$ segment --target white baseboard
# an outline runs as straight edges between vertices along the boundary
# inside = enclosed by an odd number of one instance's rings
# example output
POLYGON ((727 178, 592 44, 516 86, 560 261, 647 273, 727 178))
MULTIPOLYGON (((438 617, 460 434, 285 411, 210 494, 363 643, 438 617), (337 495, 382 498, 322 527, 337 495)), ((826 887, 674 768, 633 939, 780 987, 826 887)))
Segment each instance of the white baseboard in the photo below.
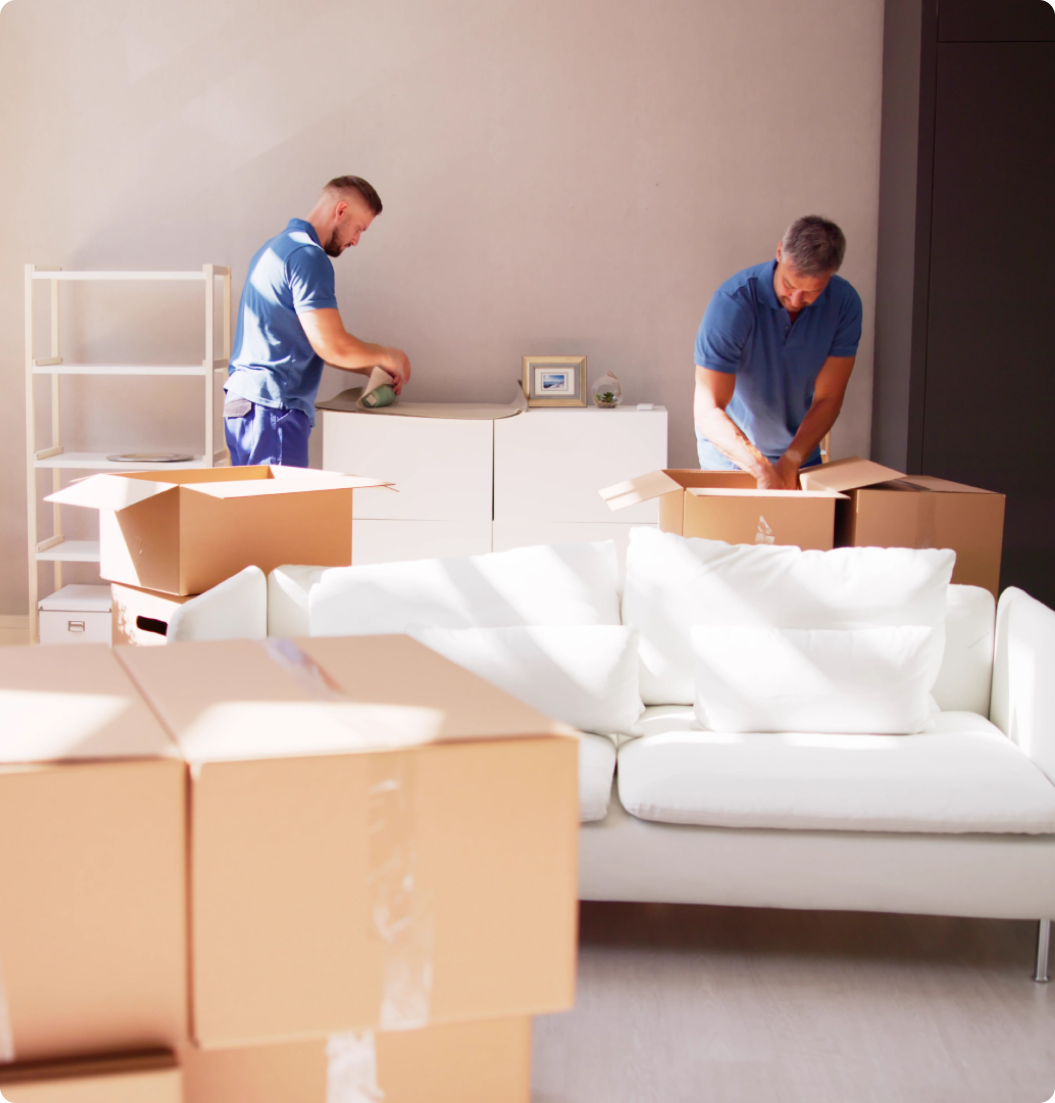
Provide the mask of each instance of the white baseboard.
POLYGON ((11 645, 29 644, 29 615, 0 615, 0 646, 11 645))

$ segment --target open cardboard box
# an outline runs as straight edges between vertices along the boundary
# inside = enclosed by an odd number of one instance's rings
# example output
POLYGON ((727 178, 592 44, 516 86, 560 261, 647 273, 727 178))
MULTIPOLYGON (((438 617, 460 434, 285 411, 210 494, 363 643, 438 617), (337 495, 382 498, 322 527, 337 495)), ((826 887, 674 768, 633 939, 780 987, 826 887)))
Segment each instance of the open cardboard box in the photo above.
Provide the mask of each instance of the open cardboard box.
POLYGON ((513 1018, 433 1026, 418 1030, 338 1035, 301 1042, 208 1051, 192 1048, 183 1052, 185 1103, 332 1103, 336 1100, 382 1100, 386 1103, 530 1103, 531 1018, 513 1018))
POLYGON ((0 647, 0 956, 0 1060, 35 1061, 76 1054, 179 1046, 187 1035, 185 881, 185 768, 173 744, 107 645, 75 647, 0 647))
POLYGON ((102 1058, 95 1060, 77 1060, 0 1068, 0 1096, 11 1103, 185 1103, 181 1072, 172 1053, 160 1052, 131 1056, 102 1058))
POLYGON ((845 496, 836 507, 835 546, 866 546, 928 548, 951 548, 957 553, 952 583, 984 587, 998 597, 1001 559, 1005 495, 928 476, 910 476, 856 456, 808 469, 800 474, 803 487, 840 492, 845 496))
POLYGON ((404 636, 175 644, 164 648, 117 647, 114 652, 174 739, 190 767, 192 1034, 202 1049, 248 1045, 380 1027, 390 1029, 563 1010, 573 1005, 577 927, 578 747, 573 733, 404 636))
POLYGON ((744 472, 671 469, 653 472, 599 491, 613 511, 646 501, 659 498, 659 526, 662 531, 735 543, 796 545, 804 549, 830 550, 834 545, 835 506, 843 494, 826 488, 797 491, 758 491, 755 478, 744 472))
POLYGON ((45 498, 49 501, 99 510, 100 518, 100 576, 108 581, 181 596, 201 593, 252 564, 267 573, 286 562, 341 567, 352 563, 352 499, 355 488, 391 486, 383 481, 309 469, 259 465, 255 466, 173 470, 160 479, 156 471, 93 475, 45 498))

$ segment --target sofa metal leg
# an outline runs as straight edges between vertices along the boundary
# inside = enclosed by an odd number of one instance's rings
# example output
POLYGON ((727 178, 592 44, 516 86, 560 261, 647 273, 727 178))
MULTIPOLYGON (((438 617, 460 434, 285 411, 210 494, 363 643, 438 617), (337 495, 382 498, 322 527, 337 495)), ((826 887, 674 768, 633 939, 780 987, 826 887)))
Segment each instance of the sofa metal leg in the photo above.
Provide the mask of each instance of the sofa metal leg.
POLYGON ((1049 959, 1049 948, 1051 928, 1051 919, 1041 919, 1039 923, 1037 947, 1036 968, 1034 980, 1039 983, 1047 983, 1049 979, 1048 969, 1049 959))

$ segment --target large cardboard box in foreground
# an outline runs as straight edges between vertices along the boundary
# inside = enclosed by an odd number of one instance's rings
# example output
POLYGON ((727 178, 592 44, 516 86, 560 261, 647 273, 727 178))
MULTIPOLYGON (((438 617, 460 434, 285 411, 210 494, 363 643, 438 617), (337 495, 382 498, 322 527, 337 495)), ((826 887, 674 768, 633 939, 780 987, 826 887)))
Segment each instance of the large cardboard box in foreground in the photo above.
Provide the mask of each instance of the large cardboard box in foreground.
POLYGON ((179 1067, 171 1053, 150 1053, 140 1057, 106 1058, 93 1061, 66 1061, 22 1067, 18 1065, 0 1069, 0 1094, 14 1103, 183 1103, 183 1083, 179 1067))
POLYGON ((184 1103, 181 1071, 172 1054, 159 1053, 139 1056, 87 1061, 68 1061, 29 1067, 15 1066, 0 1068, 0 1096, 12 1103, 184 1103))
POLYGON ((669 469, 653 472, 599 491, 612 510, 659 498, 659 526, 661 530, 689 537, 699 537, 734 543, 796 545, 804 549, 828 550, 834 547, 835 503, 844 496, 827 488, 797 491, 763 491, 757 489, 756 479, 744 472, 669 469))
POLYGON ((0 647, 0 1059, 26 1061, 88 1053, 177 1046, 186 1038, 185 769, 175 747, 106 645, 92 644, 74 648, 0 647))
POLYGON ((389 1029, 562 1010, 573 1005, 577 929, 578 747, 574 734, 405 636, 173 644, 165 648, 118 647, 114 651, 190 762, 192 1033, 202 1048, 239 1046, 379 1027, 389 1029))
POLYGON ((355 489, 390 485, 377 480, 308 469, 260 465, 256 466, 172 470, 160 478, 157 471, 94 475, 47 497, 48 501, 97 509, 100 515, 100 574, 105 580, 176 595, 199 594, 252 564, 267 572, 283 564, 296 563, 340 567, 352 563, 352 498, 355 489))
POLYGON ((909 476, 856 456, 802 471, 801 483, 809 488, 842 492, 845 496, 836 508, 836 546, 865 546, 931 548, 950 548, 957 551, 952 583, 981 586, 998 596, 1001 561, 1005 495, 928 476, 909 476))
POLYGON ((183 1054, 185 1103, 325 1103, 382 1100, 386 1103, 530 1103, 531 1021, 528 1017, 434 1026, 419 1030, 335 1035, 309 1041, 223 1050, 187 1049, 183 1054))

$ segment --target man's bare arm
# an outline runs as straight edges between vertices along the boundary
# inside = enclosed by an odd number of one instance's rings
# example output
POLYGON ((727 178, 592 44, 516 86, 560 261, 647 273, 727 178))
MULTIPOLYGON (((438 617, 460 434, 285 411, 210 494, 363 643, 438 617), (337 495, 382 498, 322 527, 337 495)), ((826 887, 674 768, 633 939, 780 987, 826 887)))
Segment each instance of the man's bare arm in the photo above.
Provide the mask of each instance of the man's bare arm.
POLYGON ((840 413, 846 390, 855 362, 855 357, 828 357, 815 381, 813 401, 792 442, 777 465, 777 471, 785 488, 794 489, 798 487, 799 468, 833 426, 840 413))
POLYGON ((335 367, 350 371, 368 374, 377 365, 393 376, 395 389, 398 394, 404 383, 409 380, 411 371, 409 360, 401 350, 362 341, 347 332, 337 309, 329 308, 299 314, 298 318, 313 349, 323 360, 335 367))
POLYGON ((784 486, 772 464, 758 450, 726 413, 726 408, 735 391, 736 374, 714 371, 696 364, 695 370, 696 378, 694 405, 694 416, 697 429, 724 455, 739 467, 756 478, 759 489, 779 489, 784 486))

